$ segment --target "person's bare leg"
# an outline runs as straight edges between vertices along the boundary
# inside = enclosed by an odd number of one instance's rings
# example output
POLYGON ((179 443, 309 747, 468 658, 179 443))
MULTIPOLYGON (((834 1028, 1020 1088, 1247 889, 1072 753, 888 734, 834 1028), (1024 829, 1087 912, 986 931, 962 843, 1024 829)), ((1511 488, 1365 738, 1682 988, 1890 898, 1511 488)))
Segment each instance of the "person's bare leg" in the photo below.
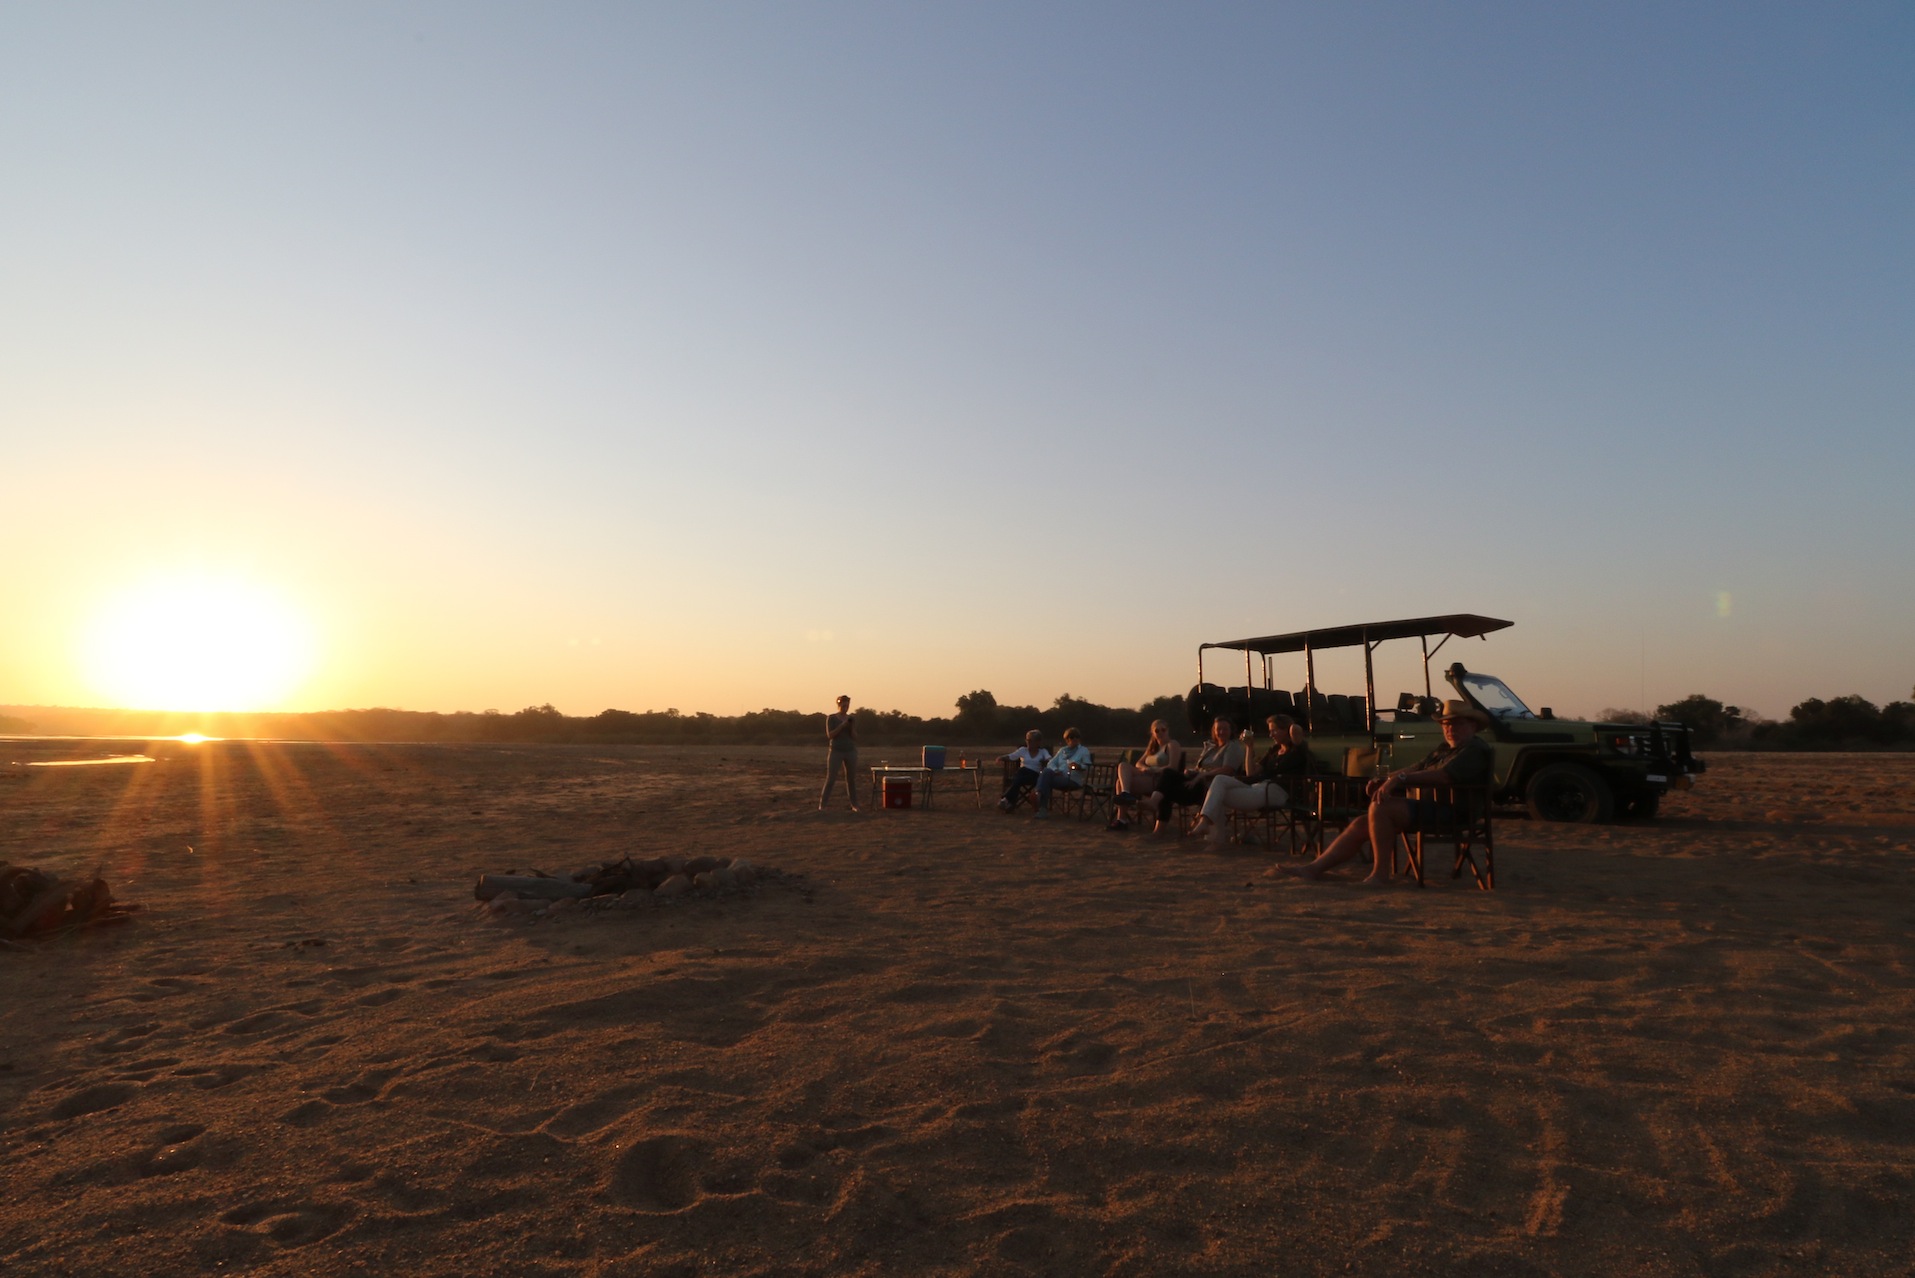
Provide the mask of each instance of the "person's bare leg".
POLYGON ((1363 882, 1367 885, 1382 885, 1391 877, 1389 863, 1393 862, 1397 838, 1410 822, 1410 813, 1407 803, 1401 799, 1391 798, 1372 803, 1369 815, 1370 840, 1373 852, 1371 873, 1363 882))
POLYGON ((1321 879, 1325 872, 1353 859, 1363 851, 1370 841, 1370 831, 1366 822, 1356 821, 1345 827, 1319 857, 1304 866, 1280 865, 1272 868, 1278 873, 1313 880, 1321 879))

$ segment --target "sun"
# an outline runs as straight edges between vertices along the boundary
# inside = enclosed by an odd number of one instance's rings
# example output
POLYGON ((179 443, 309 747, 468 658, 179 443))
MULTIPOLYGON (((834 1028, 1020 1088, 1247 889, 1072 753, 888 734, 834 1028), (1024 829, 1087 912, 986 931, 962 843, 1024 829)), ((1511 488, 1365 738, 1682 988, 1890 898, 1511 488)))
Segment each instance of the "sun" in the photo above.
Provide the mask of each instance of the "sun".
POLYGON ((197 711, 252 711, 277 708, 309 674, 314 654, 311 626, 274 588, 238 577, 178 575, 146 580, 112 599, 97 615, 82 644, 82 660, 90 683, 116 708, 197 711))

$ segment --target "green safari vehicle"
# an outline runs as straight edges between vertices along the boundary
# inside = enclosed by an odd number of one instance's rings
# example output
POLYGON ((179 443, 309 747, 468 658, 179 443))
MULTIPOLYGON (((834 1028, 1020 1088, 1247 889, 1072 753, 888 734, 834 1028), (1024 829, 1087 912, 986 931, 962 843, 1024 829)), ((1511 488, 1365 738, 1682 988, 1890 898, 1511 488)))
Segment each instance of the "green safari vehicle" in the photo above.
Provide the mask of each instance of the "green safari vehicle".
MULTIPOLYGON (((1359 776, 1411 764, 1442 744, 1430 662, 1451 638, 1481 638, 1514 623, 1466 613, 1352 625, 1203 644, 1198 651, 1198 681, 1185 698, 1191 727, 1203 735, 1220 714, 1239 726, 1260 725, 1272 713, 1287 713, 1307 727, 1313 772, 1359 776), (1400 692, 1393 707, 1378 707, 1373 654, 1380 643, 1410 639, 1420 642, 1423 671, 1423 692, 1400 692), (1323 694, 1316 684, 1316 656, 1325 650, 1363 647, 1365 684, 1361 693, 1323 694), (1243 684, 1232 686, 1206 680, 1205 655, 1220 649, 1243 653, 1243 684), (1301 653, 1303 686, 1297 692, 1276 686, 1275 658, 1301 653)), ((1535 713, 1499 679, 1452 662, 1441 674, 1455 695, 1487 713, 1496 758, 1493 796, 1498 802, 1523 805, 1536 820, 1601 823, 1618 817, 1653 818, 1667 789, 1688 787, 1707 765, 1692 754, 1690 730, 1681 723, 1611 724, 1559 719, 1546 707, 1535 713)))

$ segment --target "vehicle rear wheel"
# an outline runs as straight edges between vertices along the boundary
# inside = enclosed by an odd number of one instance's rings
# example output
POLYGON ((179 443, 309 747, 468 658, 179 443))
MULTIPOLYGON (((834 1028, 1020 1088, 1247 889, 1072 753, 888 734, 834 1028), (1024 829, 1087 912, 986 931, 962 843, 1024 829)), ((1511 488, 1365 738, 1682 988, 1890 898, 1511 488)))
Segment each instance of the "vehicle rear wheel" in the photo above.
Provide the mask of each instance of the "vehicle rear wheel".
POLYGON ((1612 820, 1614 813, 1614 801, 1608 786, 1600 776, 1584 766, 1567 762, 1545 765, 1530 779, 1525 791, 1526 806, 1533 819, 1569 823, 1597 823, 1612 820))

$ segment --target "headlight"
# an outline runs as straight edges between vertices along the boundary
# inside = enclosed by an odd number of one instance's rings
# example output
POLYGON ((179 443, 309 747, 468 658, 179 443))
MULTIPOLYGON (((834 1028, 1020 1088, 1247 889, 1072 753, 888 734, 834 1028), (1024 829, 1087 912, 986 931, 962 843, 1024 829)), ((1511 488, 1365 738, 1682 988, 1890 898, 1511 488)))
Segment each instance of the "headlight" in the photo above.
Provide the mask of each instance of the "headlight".
POLYGON ((1608 737, 1605 744, 1612 750, 1618 753, 1626 755, 1634 755, 1642 753, 1644 749, 1643 739, 1637 736, 1621 734, 1613 734, 1608 737))

